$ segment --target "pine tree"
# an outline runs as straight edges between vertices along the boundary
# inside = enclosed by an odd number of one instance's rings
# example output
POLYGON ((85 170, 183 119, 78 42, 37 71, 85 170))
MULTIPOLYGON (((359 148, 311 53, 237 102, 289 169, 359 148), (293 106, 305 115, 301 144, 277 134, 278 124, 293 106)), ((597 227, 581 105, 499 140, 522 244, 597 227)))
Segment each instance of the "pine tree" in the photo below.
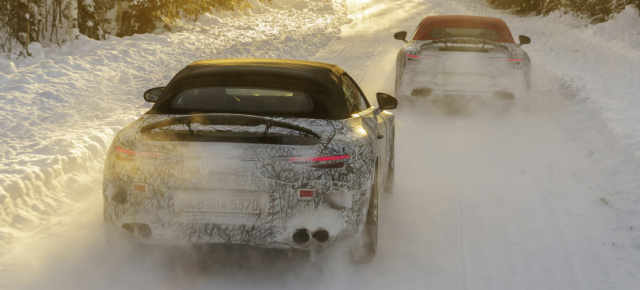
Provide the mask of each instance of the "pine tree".
POLYGON ((523 14, 546 15, 554 11, 561 10, 564 12, 573 14, 573 15, 586 18, 591 19, 591 23, 598 23, 606 21, 610 19, 616 14, 622 11, 628 5, 635 5, 640 11, 640 0, 486 0, 489 5, 499 9, 510 10, 517 14, 523 14))
POLYGON ((78 8, 78 25, 79 33, 93 39, 102 39, 102 36, 97 25, 96 21, 95 4, 93 0, 79 0, 80 2, 78 8))
POLYGON ((9 17, 14 17, 14 19, 9 20, 9 37, 16 39, 23 49, 19 54, 29 56, 31 55, 28 49, 30 43, 39 41, 40 32, 39 20, 40 18, 38 14, 39 6, 42 2, 42 0, 27 0, 10 2, 15 5, 8 6, 10 12, 9 17))

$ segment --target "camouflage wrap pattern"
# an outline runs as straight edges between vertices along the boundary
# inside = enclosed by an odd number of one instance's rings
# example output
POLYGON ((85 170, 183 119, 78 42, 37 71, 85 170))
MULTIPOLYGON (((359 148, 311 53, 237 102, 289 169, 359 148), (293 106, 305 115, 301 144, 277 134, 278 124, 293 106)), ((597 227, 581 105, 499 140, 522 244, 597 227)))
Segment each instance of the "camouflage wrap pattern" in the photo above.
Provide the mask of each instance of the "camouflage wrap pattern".
MULTIPOLYGON (((170 140, 153 140, 140 133, 140 127, 175 116, 146 114, 119 132, 113 141, 106 160, 104 174, 104 214, 106 223, 120 229, 125 224, 147 224, 152 231, 149 237, 134 236, 139 242, 174 244, 225 243, 243 244, 268 247, 312 249, 324 246, 312 241, 303 245, 293 243, 291 236, 298 229, 304 228, 312 232, 318 229, 326 229, 330 234, 331 242, 353 236, 360 230, 365 220, 377 161, 379 180, 384 183, 390 159, 390 148, 393 144, 393 114, 384 111, 377 116, 372 108, 347 120, 334 120, 270 118, 274 120, 294 124, 318 133, 319 143, 312 145, 206 142, 186 142, 170 140), (304 162, 292 162, 293 158, 316 156, 349 156, 342 167, 330 168, 317 168, 306 166, 304 162), (234 211, 226 212, 212 210, 215 206, 233 207, 234 211), (301 197, 301 190, 313 190, 313 197, 301 197), (390 137, 381 140, 376 136, 381 129, 390 137), (225 200, 221 205, 211 202, 217 198, 225 200)), ((221 132, 225 134, 265 132, 265 126, 192 125, 187 129, 185 125, 179 124, 162 128, 157 130, 186 130, 221 132)), ((298 131, 275 127, 269 130, 270 134, 305 135, 298 131)))
POLYGON ((453 38, 438 40, 411 40, 399 50, 396 59, 396 96, 413 96, 412 89, 429 89, 433 95, 441 93, 446 94, 484 95, 499 91, 517 92, 530 89, 530 81, 531 61, 528 55, 517 43, 502 43, 472 38, 453 38), (467 77, 470 81, 460 82, 454 82, 456 76, 467 77))

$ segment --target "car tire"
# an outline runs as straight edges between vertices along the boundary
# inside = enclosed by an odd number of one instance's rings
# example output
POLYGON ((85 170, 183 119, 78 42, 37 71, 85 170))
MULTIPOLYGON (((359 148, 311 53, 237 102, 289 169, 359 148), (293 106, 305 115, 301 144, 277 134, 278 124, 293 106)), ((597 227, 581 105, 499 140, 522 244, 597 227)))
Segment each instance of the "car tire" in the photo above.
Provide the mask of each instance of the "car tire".
POLYGON ((403 84, 404 66, 396 66, 395 83, 394 89, 395 97, 401 97, 401 95, 400 88, 401 90, 403 84))
POLYGON ((377 249, 378 225, 378 201, 377 170, 376 172, 371 191, 371 195, 365 223, 363 228, 357 236, 351 248, 351 259, 352 263, 359 264, 370 263, 376 255, 377 249))
POLYGON ((390 157, 388 170, 387 174, 387 178, 385 186, 385 193, 391 196, 394 192, 395 182, 395 152, 393 142, 390 149, 390 157))

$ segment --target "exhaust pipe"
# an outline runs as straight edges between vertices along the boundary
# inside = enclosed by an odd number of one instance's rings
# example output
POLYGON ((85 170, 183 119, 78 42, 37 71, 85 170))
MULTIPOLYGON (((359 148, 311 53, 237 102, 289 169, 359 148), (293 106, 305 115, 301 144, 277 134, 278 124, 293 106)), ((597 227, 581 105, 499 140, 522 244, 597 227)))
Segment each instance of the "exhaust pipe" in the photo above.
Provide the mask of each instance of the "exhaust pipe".
POLYGON ((152 233, 152 232, 149 225, 145 224, 138 224, 138 226, 136 229, 136 234, 141 237, 146 239, 150 237, 152 233))
POLYGON ((494 96, 502 100, 514 100, 515 98, 514 94, 510 92, 502 90, 500 91, 498 91, 494 92, 494 96))
POLYGON ((323 229, 319 229, 312 234, 312 237, 318 241, 318 242, 323 243, 327 242, 329 240, 330 236, 328 231, 323 229))
POLYGON ((307 229, 299 229, 295 231, 292 236, 293 241, 298 244, 303 244, 307 243, 310 239, 311 237, 307 229))
POLYGON ((411 95, 413 97, 421 97, 425 98, 429 97, 432 93, 432 90, 428 88, 418 88, 412 90, 411 95))
POLYGON ((135 232, 135 228, 134 224, 129 223, 126 223, 122 224, 122 229, 123 229, 131 234, 134 234, 135 232))
POLYGON ((126 223, 122 224, 122 229, 123 229, 131 234, 135 234, 140 237, 146 239, 150 237, 152 233, 152 231, 149 225, 140 223, 126 223))

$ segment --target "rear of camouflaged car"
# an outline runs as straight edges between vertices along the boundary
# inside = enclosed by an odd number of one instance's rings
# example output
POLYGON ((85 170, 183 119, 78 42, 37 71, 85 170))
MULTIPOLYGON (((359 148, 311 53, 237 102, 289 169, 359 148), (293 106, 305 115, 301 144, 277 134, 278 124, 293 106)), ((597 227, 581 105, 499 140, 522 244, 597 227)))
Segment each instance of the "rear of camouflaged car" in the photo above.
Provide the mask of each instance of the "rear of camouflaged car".
POLYGON ((476 16, 446 15, 444 16, 430 16, 425 18, 416 29, 411 41, 398 55, 398 94, 420 97, 432 97, 439 94, 490 95, 506 99, 514 99, 514 93, 529 90, 529 57, 515 42, 505 22, 499 18, 476 16))
POLYGON ((161 93, 150 111, 118 133, 113 142, 106 160, 104 178, 104 218, 115 236, 122 235, 139 243, 164 244, 232 243, 268 247, 316 250, 332 242, 355 235, 365 221, 374 172, 375 148, 370 132, 375 125, 349 114, 340 82, 341 69, 330 65, 291 61, 285 62, 261 60, 223 61, 197 61, 179 72, 161 93))

